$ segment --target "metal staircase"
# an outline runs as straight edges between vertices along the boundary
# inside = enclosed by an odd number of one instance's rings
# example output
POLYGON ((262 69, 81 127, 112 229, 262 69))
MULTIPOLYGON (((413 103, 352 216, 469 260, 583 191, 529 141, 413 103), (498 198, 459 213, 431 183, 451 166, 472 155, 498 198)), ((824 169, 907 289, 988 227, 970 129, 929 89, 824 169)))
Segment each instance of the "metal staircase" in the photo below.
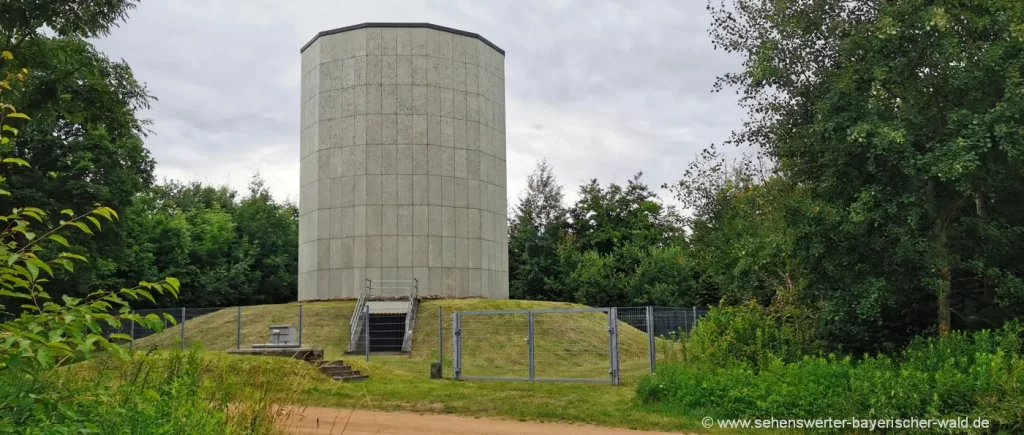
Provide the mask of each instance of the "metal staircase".
POLYGON ((407 353, 411 351, 413 332, 418 304, 418 283, 417 279, 407 280, 371 280, 367 279, 355 307, 350 324, 350 338, 346 353, 352 354, 366 352, 367 335, 369 336, 370 352, 394 352, 407 353), (401 345, 395 347, 396 335, 401 334, 401 345), (381 327, 381 322, 397 322, 395 323, 390 323, 388 327, 381 327))

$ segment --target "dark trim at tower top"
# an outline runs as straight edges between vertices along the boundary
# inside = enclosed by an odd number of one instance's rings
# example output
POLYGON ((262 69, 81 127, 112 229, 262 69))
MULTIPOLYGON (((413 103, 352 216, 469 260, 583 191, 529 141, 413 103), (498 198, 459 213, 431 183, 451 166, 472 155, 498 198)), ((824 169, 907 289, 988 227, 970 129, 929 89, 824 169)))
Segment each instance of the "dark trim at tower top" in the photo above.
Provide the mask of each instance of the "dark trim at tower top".
POLYGON ((406 23, 384 22, 379 22, 375 23, 365 23, 348 26, 320 32, 315 36, 300 49, 300 53, 314 43, 318 38, 339 33, 367 28, 426 28, 450 33, 477 39, 486 44, 504 56, 506 52, 485 38, 478 34, 428 23, 406 23))

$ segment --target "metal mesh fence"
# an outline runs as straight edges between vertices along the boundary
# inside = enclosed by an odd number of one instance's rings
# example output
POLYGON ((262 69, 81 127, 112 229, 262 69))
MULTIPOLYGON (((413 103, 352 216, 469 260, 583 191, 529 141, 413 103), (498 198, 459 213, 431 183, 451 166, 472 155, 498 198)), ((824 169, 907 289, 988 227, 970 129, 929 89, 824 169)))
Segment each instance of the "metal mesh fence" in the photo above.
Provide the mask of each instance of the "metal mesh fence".
POLYGON ((355 301, 217 308, 173 308, 136 310, 141 316, 156 316, 167 326, 161 333, 126 321, 119 329, 104 325, 104 334, 122 333, 134 339, 126 345, 137 351, 197 347, 214 352, 268 343, 270 327, 289 326, 294 328, 296 345, 324 349, 325 359, 367 359, 365 343, 368 334, 370 345, 369 360, 376 365, 424 376, 429 376, 431 363, 441 361, 443 376, 454 377, 456 353, 461 355, 461 379, 571 380, 587 382, 614 382, 611 371, 615 371, 623 384, 633 384, 660 366, 685 361, 685 341, 707 308, 636 307, 583 309, 493 311, 457 311, 474 305, 455 302, 422 300, 409 330, 403 313, 371 313, 369 325, 350 338, 350 327, 355 301), (350 339, 356 341, 355 351, 347 352, 350 339), (460 332, 457 340, 454 331, 456 316, 460 332), (614 324, 614 341, 609 339, 614 324), (407 334, 412 342, 405 344, 407 334), (174 318, 175 326, 166 317, 174 318))
POLYGON ((496 312, 488 314, 467 314, 459 316, 459 332, 458 347, 452 351, 461 356, 461 376, 466 379, 479 378, 512 379, 530 379, 529 315, 524 312, 496 312), (495 336, 502 339, 495 340, 495 336))

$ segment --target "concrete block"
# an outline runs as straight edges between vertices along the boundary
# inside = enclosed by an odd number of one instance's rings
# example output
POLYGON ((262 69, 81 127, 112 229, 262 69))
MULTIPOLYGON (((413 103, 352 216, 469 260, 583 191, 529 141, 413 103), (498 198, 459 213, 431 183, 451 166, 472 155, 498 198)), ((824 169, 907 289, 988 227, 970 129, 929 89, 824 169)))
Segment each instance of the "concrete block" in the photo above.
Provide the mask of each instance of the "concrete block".
POLYGON ((399 84, 397 87, 397 113, 400 115, 413 115, 413 86, 399 84))
POLYGON ((400 145, 412 143, 413 115, 405 115, 399 114, 397 117, 397 143, 400 145))
POLYGON ((443 296, 457 297, 459 288, 458 277, 455 268, 444 268, 444 283, 442 289, 443 296))
POLYGON ((441 118, 438 116, 428 116, 428 144, 431 145, 437 146, 441 145, 441 128, 440 123, 441 118))
POLYGON ((387 205, 394 205, 398 204, 398 175, 382 175, 382 204, 387 205))
POLYGON ((440 116, 441 98, 440 92, 440 88, 433 86, 427 86, 427 115, 440 116))
POLYGON ((322 63, 330 62, 344 59, 348 56, 345 51, 346 48, 343 43, 343 34, 337 34, 322 38, 317 38, 320 46, 319 61, 322 63))
MULTIPOLYGON (((320 238, 319 229, 319 211, 311 211, 307 216, 307 221, 309 225, 308 236, 310 243, 314 242, 320 238)), ((311 251, 311 254, 315 254, 315 251, 311 251)))
MULTIPOLYGON (((397 237, 397 267, 413 267, 413 236, 409 235, 407 236, 403 235, 397 237)), ((411 269, 409 273, 411 276, 411 269)))
POLYGON ((412 83, 413 57, 409 56, 397 56, 397 85, 411 85, 412 83))
POLYGON ((485 293, 482 287, 481 276, 483 272, 479 269, 469 269, 466 271, 466 275, 469 281, 465 284, 465 288, 473 295, 484 295, 485 293))
MULTIPOLYGON (((469 93, 466 97, 466 114, 465 119, 475 123, 479 123, 480 116, 479 103, 479 98, 478 94, 473 93, 469 93)), ((471 136, 476 138, 479 134, 471 136)), ((479 128, 478 124, 476 128, 479 128)))
POLYGON ((464 178, 453 178, 454 186, 454 207, 468 207, 468 180, 464 178))
POLYGON ((476 150, 468 149, 466 152, 466 174, 469 179, 479 180, 481 177, 481 152, 476 150))
POLYGON ((447 118, 454 118, 454 90, 446 88, 443 88, 439 91, 440 95, 441 104, 440 111, 440 116, 447 118))
POLYGON ((412 204, 417 205, 424 205, 428 204, 429 194, 429 176, 425 175, 412 175, 412 204))
MULTIPOLYGON (((397 174, 404 174, 406 175, 413 174, 413 151, 412 146, 407 144, 407 143, 411 142, 411 138, 404 144, 400 143, 397 148, 396 153, 397 164, 396 171, 397 174)), ((407 131, 411 132, 412 128, 411 127, 412 117, 399 115, 400 120, 404 118, 409 119, 409 128, 407 131)), ((400 122, 400 133, 402 128, 404 128, 400 122)))
POLYGON ((436 175, 428 175, 429 183, 428 200, 427 204, 432 205, 443 205, 443 177, 436 175))
POLYGON ((413 233, 412 225, 413 217, 413 205, 400 205, 396 207, 397 213, 397 235, 412 235, 413 233))
POLYGON ((426 91, 428 71, 428 58, 425 56, 412 56, 412 84, 421 87, 426 91))
POLYGON ((454 152, 454 148, 445 147, 441 147, 441 175, 448 177, 452 177, 455 173, 454 166, 455 161, 454 152))
POLYGON ((398 55, 397 44, 397 33, 395 28, 381 28, 381 40, 382 54, 389 55, 398 55))
POLYGON ((431 205, 428 208, 428 235, 433 236, 441 236, 443 233, 443 207, 439 206, 431 205))
POLYGON ((412 46, 412 42, 413 28, 396 28, 397 38, 397 55, 407 56, 412 55, 413 51, 412 46))
POLYGON ((452 44, 453 34, 446 32, 441 32, 439 36, 439 44, 440 58, 448 60, 452 60, 452 44))
POLYGON ((358 29, 343 33, 343 35, 349 36, 346 40, 348 47, 347 51, 349 56, 365 56, 367 51, 366 36, 367 29, 358 29))
POLYGON ((383 54, 382 47, 382 28, 367 28, 365 32, 366 36, 366 51, 367 55, 378 55, 383 54))
MULTIPOLYGON (((414 115, 413 120, 412 144, 425 146, 428 142, 428 119, 427 115, 414 115)), ((426 173, 426 155, 424 154, 423 158, 422 171, 424 172, 413 172, 416 173, 426 173)))
POLYGON ((466 148, 470 150, 474 150, 478 151, 481 149, 480 138, 481 125, 477 122, 467 122, 467 144, 466 148))
POLYGON ((413 175, 405 174, 403 175, 397 175, 397 197, 396 204, 403 205, 412 205, 413 201, 412 194, 413 194, 412 179, 413 175))
POLYGON ((348 163, 343 162, 341 166, 351 168, 352 170, 351 175, 366 175, 366 146, 359 144, 349 148, 350 159, 348 163))
POLYGON ((381 146, 381 172, 385 175, 392 175, 397 174, 397 146, 389 144, 381 146))
POLYGON ((453 163, 453 176, 464 179, 468 177, 468 166, 467 151, 469 150, 456 148, 452 151, 454 156, 453 163))
POLYGON ((316 263, 318 269, 330 269, 330 247, 328 239, 320 239, 315 242, 317 247, 317 252, 316 263))
POLYGON ((381 207, 382 221, 382 236, 390 236, 397 235, 397 208, 393 205, 384 205, 381 207))
POLYGON ((322 269, 314 273, 317 277, 317 299, 326 299, 330 298, 330 271, 326 269, 322 269))
POLYGON ((390 236, 386 235, 382 237, 382 265, 384 268, 393 267, 397 267, 397 236, 390 236))
POLYGON ((419 115, 426 115, 428 110, 428 86, 423 86, 415 85, 412 87, 413 97, 413 106, 412 113, 419 115))
POLYGON ((331 269, 336 269, 341 268, 344 259, 342 239, 332 239, 328 241, 329 247, 329 265, 331 269))
POLYGON ((435 176, 443 175, 443 161, 444 163, 443 147, 432 145, 428 145, 427 148, 428 169, 427 174, 435 176))
POLYGON ((441 205, 449 207, 453 207, 455 202, 454 178, 450 177, 441 177, 441 184, 442 188, 441 197, 441 205))
POLYGON ((440 144, 441 146, 450 148, 455 146, 454 141, 454 119, 442 117, 440 120, 441 121, 440 130, 440 144))
POLYGON ((343 101, 346 89, 337 89, 337 90, 321 91, 318 98, 312 99, 304 105, 314 101, 319 101, 314 107, 317 111, 310 114, 312 118, 310 123, 301 125, 304 128, 320 120, 333 119, 351 115, 345 112, 350 109, 343 101))
POLYGON ((424 236, 428 235, 428 205, 412 205, 413 212, 412 223, 412 234, 416 236, 424 236))
POLYGON ((443 238, 440 236, 428 236, 428 266, 433 267, 439 267, 442 265, 443 249, 443 238))
POLYGON ((332 219, 330 231, 330 238, 334 238, 353 237, 353 222, 352 218, 353 212, 353 207, 340 208, 332 209, 332 219))
POLYGON ((442 207, 442 231, 441 235, 445 237, 456 237, 456 226, 455 207, 442 207))
POLYGON ((481 251, 481 240, 476 238, 467 239, 468 263, 466 267, 473 268, 479 268, 482 266, 481 251))
POLYGON ((341 89, 346 86, 345 82, 346 76, 344 60, 321 64, 318 68, 318 77, 317 79, 319 87, 317 91, 319 93, 341 89))
POLYGON ((453 117, 458 120, 466 120, 467 116, 467 100, 466 93, 463 91, 455 90, 453 96, 453 117))
POLYGON ((456 267, 465 268, 469 266, 469 256, 468 239, 459 237, 455 239, 456 267))
POLYGON ((467 219, 466 224, 467 230, 466 237, 477 239, 481 238, 481 225, 480 218, 481 210, 471 208, 467 210, 467 219))
POLYGON ((317 186, 318 184, 317 195, 318 195, 317 202, 322 207, 330 207, 330 185, 335 179, 322 179, 316 182, 317 186))
MULTIPOLYGON (((351 107, 353 116, 360 115, 365 115, 366 111, 366 86, 354 86, 354 87, 343 90, 351 93, 351 102, 349 107, 351 107)), ((358 130, 355 134, 359 135, 358 130)))
POLYGON ((381 85, 398 85, 398 57, 391 55, 381 56, 381 85))
MULTIPOLYGON (((470 231, 469 225, 470 223, 470 209, 462 208, 455 208, 456 220, 456 237, 465 238, 469 237, 470 231)), ((465 267, 464 265, 459 267, 465 267)))
POLYGON ((470 63, 466 65, 465 69, 466 73, 466 91, 471 94, 478 95, 480 91, 479 82, 479 71, 476 65, 470 63))
POLYGON ((352 235, 358 237, 366 235, 367 227, 367 218, 366 214, 367 206, 363 205, 358 205, 352 208, 352 229, 353 227, 352 235))
POLYGON ((390 281, 399 279, 398 276, 398 271, 397 267, 385 267, 381 269, 381 279, 386 281, 390 281))
POLYGON ((397 85, 386 85, 381 85, 381 113, 387 115, 393 115, 397 114, 397 96, 398 90, 397 85))
POLYGON ((321 39, 318 38, 303 51, 302 50, 300 63, 301 65, 301 72, 304 74, 316 67, 320 62, 321 39))
POLYGON ((378 145, 366 145, 366 169, 367 175, 379 175, 383 173, 382 160, 383 145, 376 144, 378 145))
POLYGON ((366 124, 365 129, 366 129, 364 142, 367 144, 376 145, 382 144, 382 115, 378 114, 371 114, 366 116, 365 120, 366 124))
POLYGON ((427 270, 429 270, 429 282, 427 290, 427 294, 433 296, 439 296, 443 295, 443 286, 444 282, 443 269, 432 267, 427 270))
POLYGON ((429 240, 427 236, 412 236, 412 265, 417 267, 422 266, 428 266, 429 256, 429 240))
MULTIPOLYGON (((382 279, 382 268, 378 267, 366 267, 365 272, 364 279, 368 279, 378 281, 382 279)), ((357 288, 361 292, 365 285, 365 281, 360 281, 357 288)))
POLYGON ((466 90, 466 67, 465 63, 457 61, 452 62, 452 88, 456 91, 460 91, 464 93, 466 90))
POLYGON ((382 206, 378 205, 366 205, 366 232, 367 236, 382 236, 382 206))
POLYGON ((428 34, 427 36, 428 29, 424 28, 413 28, 411 36, 411 54, 415 56, 426 56, 428 52, 428 34))
POLYGON ((379 175, 365 175, 365 189, 366 193, 365 198, 365 203, 368 205, 379 205, 383 204, 382 179, 383 176, 379 175))

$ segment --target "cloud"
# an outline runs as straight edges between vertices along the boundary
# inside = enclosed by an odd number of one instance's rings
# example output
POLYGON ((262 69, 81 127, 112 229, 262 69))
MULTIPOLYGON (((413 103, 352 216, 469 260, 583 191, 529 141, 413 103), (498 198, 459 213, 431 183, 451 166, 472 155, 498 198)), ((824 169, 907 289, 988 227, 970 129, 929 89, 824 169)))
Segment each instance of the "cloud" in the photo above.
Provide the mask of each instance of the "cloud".
POLYGON ((260 172, 277 198, 298 199, 299 81, 299 48, 319 31, 369 21, 429 22, 479 33, 506 50, 508 193, 511 204, 519 196, 535 163, 544 157, 552 164, 571 201, 578 185, 596 177, 603 183, 622 182, 640 170, 652 187, 677 179, 688 162, 707 145, 723 141, 740 123, 743 114, 732 93, 710 93, 716 76, 739 67, 739 60, 713 49, 706 31, 710 22, 702 2, 662 0, 630 1, 403 1, 341 2, 334 0, 293 2, 240 0, 143 2, 127 21, 96 45, 112 58, 124 58, 159 100, 145 116, 153 119, 155 135, 146 142, 158 163, 157 176, 222 183, 244 191, 252 173, 260 172))

